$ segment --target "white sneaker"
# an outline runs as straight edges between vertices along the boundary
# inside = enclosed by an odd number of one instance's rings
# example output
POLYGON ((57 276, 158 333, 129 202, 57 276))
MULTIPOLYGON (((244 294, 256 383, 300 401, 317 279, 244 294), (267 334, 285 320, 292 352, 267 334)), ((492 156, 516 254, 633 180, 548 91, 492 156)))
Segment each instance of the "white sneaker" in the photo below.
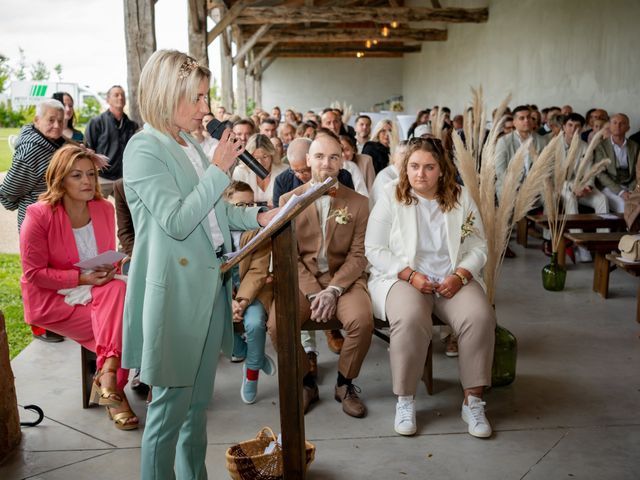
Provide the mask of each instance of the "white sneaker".
POLYGON ((492 430, 490 425, 485 415, 485 408, 486 403, 477 397, 469 395, 467 400, 469 405, 462 404, 462 418, 468 425, 468 431, 470 435, 480 438, 487 438, 491 436, 492 430))
POLYGON ((401 435, 410 436, 416 433, 416 419, 415 400, 409 401, 398 401, 396 405, 396 412, 394 426, 395 432, 401 435))

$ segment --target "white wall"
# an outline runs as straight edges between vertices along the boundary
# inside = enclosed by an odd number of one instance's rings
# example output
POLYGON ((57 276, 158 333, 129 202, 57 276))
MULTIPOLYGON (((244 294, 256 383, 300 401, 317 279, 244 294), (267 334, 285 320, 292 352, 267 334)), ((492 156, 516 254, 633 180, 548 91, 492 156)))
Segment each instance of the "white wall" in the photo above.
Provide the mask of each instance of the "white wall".
POLYGON ((402 78, 403 58, 375 59, 354 59, 338 58, 277 58, 264 74, 262 103, 264 109, 268 110, 277 105, 283 110, 291 106, 297 111, 304 112, 310 109, 320 109, 337 100, 353 105, 353 112, 368 110, 375 104, 384 101, 393 96, 401 95, 403 86, 402 78))
MULTIPOLYGON (((470 98, 470 86, 483 85, 486 104, 491 110, 510 92, 514 93, 511 107, 521 103, 535 103, 541 108, 552 105, 571 104, 580 114, 595 106, 604 107, 610 114, 619 111, 629 114, 632 126, 630 134, 640 129, 640 60, 637 53, 640 37, 640 2, 636 0, 489 0, 489 21, 484 24, 448 25, 449 34, 447 42, 424 43, 420 53, 404 55, 403 91, 406 111, 411 112, 434 104, 450 106, 453 113, 460 113, 470 98)), ((478 6, 479 1, 451 0, 447 6, 478 6)))

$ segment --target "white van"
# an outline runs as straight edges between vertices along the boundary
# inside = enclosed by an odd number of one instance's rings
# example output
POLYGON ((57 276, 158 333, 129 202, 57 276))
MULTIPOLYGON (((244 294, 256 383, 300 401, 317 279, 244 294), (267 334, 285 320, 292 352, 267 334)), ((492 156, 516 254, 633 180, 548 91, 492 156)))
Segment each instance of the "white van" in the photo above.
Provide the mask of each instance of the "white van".
POLYGON ((51 98, 54 93, 59 92, 65 92, 70 94, 74 100, 75 108, 77 109, 82 107, 88 98, 92 98, 99 102, 101 106, 101 110, 105 110, 107 107, 105 100, 95 92, 86 87, 76 84, 78 83, 43 81, 13 81, 10 87, 10 99, 12 103, 12 108, 16 109, 36 105, 45 99, 51 98))

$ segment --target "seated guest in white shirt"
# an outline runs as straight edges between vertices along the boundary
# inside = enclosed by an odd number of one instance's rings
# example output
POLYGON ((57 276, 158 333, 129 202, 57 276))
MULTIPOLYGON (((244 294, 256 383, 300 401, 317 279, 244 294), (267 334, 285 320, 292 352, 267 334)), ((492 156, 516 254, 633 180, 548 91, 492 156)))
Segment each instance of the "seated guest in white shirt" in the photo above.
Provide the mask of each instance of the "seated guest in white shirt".
POLYGON ((601 142, 594 152, 594 163, 608 157, 611 161, 604 171, 597 175, 596 184, 607 198, 610 211, 620 213, 624 212, 624 203, 628 198, 635 185, 637 160, 640 149, 640 145, 625 137, 630 128, 628 116, 621 113, 612 116, 609 123, 610 138, 601 142))
POLYGON ((373 206, 377 200, 382 194, 384 187, 390 182, 398 178, 401 167, 406 151, 407 145, 407 141, 401 141, 392 157, 392 163, 379 172, 375 179, 373 186, 370 192, 370 207, 373 208, 373 206))
POLYGON ((261 134, 254 134, 247 142, 246 149, 270 174, 263 180, 257 177, 244 163, 240 163, 235 169, 233 173, 233 179, 237 181, 241 181, 249 184, 254 192, 254 196, 255 202, 259 204, 263 203, 269 207, 273 207, 272 203, 274 180, 279 174, 288 168, 283 164, 268 136, 261 134))
MULTIPOLYGON (((584 205, 593 208, 596 213, 608 213, 608 207, 607 200, 603 193, 596 189, 593 178, 586 187, 579 192, 573 191, 571 182, 574 176, 568 180, 563 187, 562 195, 564 206, 564 212, 567 214, 579 214, 578 205, 584 205)), ((562 147, 559 151, 560 155, 558 160, 564 162, 574 136, 579 134, 584 124, 584 119, 580 114, 572 113, 566 117, 562 128, 564 140, 562 147)), ((578 159, 573 171, 577 171, 581 162, 584 161, 584 156, 588 147, 586 143, 580 139, 578 149, 578 159)), ((588 250, 582 247, 578 247, 575 251, 577 261, 587 262, 591 260, 591 256, 588 250)), ((570 229, 571 232, 581 232, 581 229, 570 229)))
MULTIPOLYGON (((367 196, 369 195, 363 172, 355 162, 356 156, 356 151, 355 140, 351 137, 347 135, 340 135, 339 139, 342 146, 342 159, 343 163, 342 168, 346 170, 351 174, 355 190, 362 195, 367 196)), ((370 168, 373 168, 372 163, 370 168)))
POLYGON ((415 395, 423 370, 432 333, 431 313, 435 314, 452 328, 458 339, 460 379, 464 390, 464 400, 461 413, 470 434, 476 437, 490 437, 492 430, 484 412, 483 389, 490 384, 494 344, 495 315, 484 292, 481 272, 487 260, 487 245, 478 209, 465 188, 456 183, 454 167, 438 139, 416 138, 409 142, 398 179, 387 185, 371 212, 365 239, 365 253, 371 265, 371 272, 368 284, 375 317, 387 319, 390 325, 390 359, 394 394, 398 396, 394 426, 396 433, 403 435, 413 435, 416 431, 415 395))

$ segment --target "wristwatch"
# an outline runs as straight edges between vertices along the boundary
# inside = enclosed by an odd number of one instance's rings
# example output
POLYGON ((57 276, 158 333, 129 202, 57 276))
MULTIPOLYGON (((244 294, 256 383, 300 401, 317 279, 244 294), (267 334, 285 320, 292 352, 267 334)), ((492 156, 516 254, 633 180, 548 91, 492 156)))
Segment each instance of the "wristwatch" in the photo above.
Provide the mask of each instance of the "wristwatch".
POLYGON ((468 279, 463 275, 458 272, 454 272, 453 274, 458 277, 461 281, 463 286, 467 285, 468 283, 468 279))

